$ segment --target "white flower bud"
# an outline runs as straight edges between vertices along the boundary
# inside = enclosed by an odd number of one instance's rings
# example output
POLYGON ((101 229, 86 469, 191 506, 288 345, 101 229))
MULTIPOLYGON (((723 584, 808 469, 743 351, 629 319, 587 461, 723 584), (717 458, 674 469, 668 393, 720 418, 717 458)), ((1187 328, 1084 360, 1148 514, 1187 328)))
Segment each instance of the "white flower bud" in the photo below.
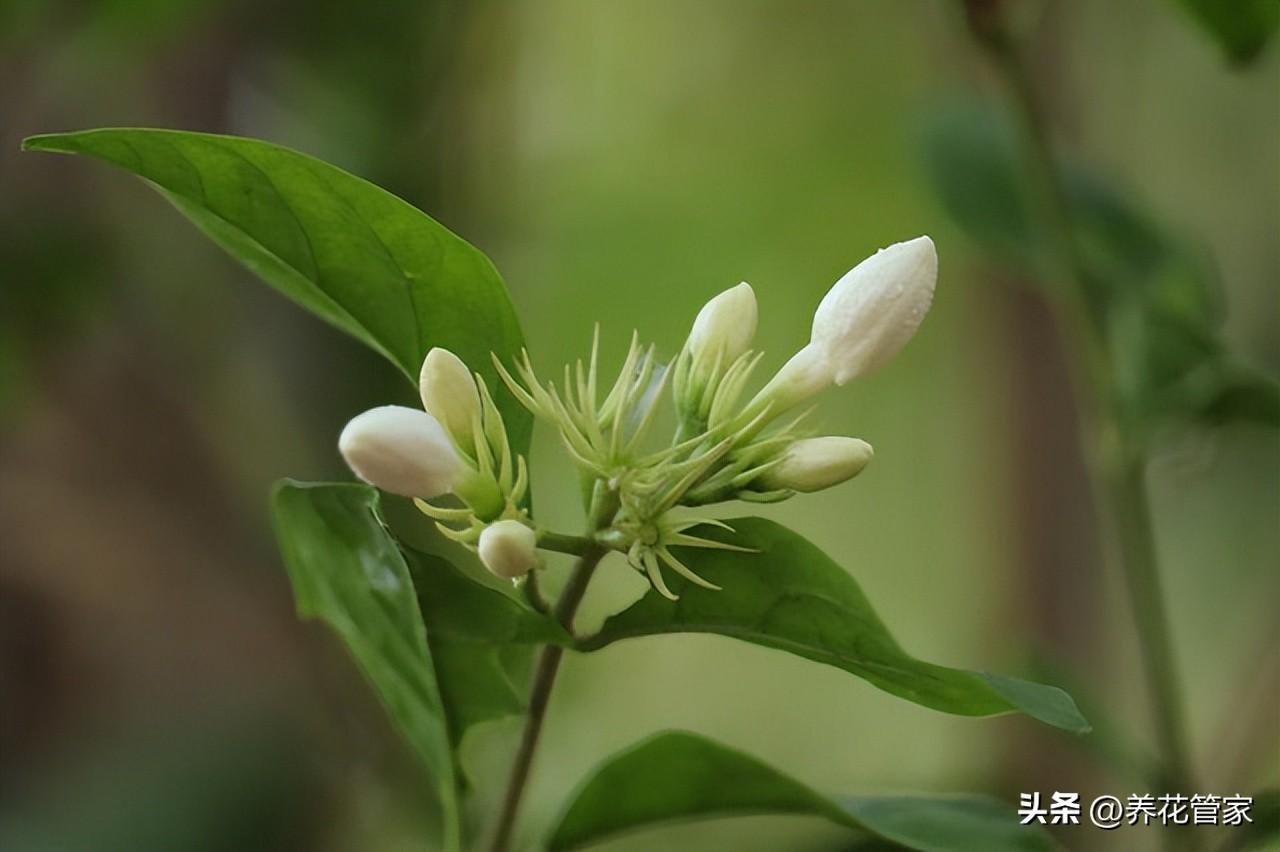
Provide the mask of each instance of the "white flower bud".
POLYGON ((764 410, 765 406, 769 406, 773 417, 781 414, 829 387, 833 380, 832 370, 824 349, 810 343, 793 355, 759 392, 744 412, 744 418, 749 419, 764 410))
POLYGON ((453 491, 455 481, 464 470, 462 462, 444 429, 436 419, 425 412, 401 406, 381 406, 358 415, 345 426, 338 441, 340 451, 348 465, 359 478, 388 492, 404 496, 428 499, 453 491))
POLYGON ((765 490, 786 490, 802 492, 815 492, 834 486, 855 476, 869 463, 873 454, 872 446, 857 438, 829 436, 795 441, 785 450, 780 461, 764 473, 758 483, 765 490))
POLYGON ((841 278, 822 300, 814 316, 811 343, 822 348, 830 364, 834 381, 838 386, 877 368, 897 354, 914 334, 931 303, 937 274, 937 255, 930 237, 922 236, 912 240, 891 245, 861 262, 841 278))
POLYGON ((437 347, 428 352, 421 369, 419 386, 424 408, 446 428, 463 452, 473 453, 474 440, 473 428, 481 410, 481 403, 473 375, 465 363, 449 350, 437 347))
POLYGON ((516 520, 507 519, 498 521, 488 526, 481 532, 478 543, 478 552, 482 562, 490 572, 505 579, 516 579, 524 576, 537 565, 536 536, 534 530, 516 520))
POLYGON ((748 350, 756 330, 758 310, 754 292, 748 283, 743 283, 722 292, 706 303, 696 317, 688 339, 688 346, 695 361, 705 363, 708 369, 719 359, 722 369, 727 369, 732 362, 748 350))

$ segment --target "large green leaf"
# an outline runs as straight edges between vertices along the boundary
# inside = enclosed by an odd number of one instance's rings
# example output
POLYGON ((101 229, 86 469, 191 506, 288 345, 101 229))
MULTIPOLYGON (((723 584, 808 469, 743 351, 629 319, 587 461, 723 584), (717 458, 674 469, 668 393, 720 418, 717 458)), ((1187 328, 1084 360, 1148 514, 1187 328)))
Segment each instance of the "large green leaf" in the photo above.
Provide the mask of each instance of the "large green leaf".
POLYGON ((1020 825, 1015 812, 995 800, 979 796, 927 796, 891 795, 828 797, 751 756, 690 733, 666 731, 608 759, 578 791, 550 837, 549 852, 560 852, 594 843, 616 833, 671 821, 753 814, 802 814, 818 816, 855 830, 871 834, 907 848, 929 852, 1041 852, 1054 848, 1051 839, 1039 828, 1020 825))
POLYGON ((502 280, 487 257, 434 220, 401 199, 334 166, 286 148, 253 139, 156 129, 104 129, 31 137, 23 143, 27 150, 82 154, 114 164, 147 180, 218 244, 291 299, 382 353, 414 381, 428 348, 447 347, 487 378, 497 394, 516 451, 526 452, 531 428, 530 416, 506 392, 492 369, 490 351, 506 358, 522 348, 521 329, 502 280))
POLYGON ((1280 26, 1280 3, 1275 0, 1176 0, 1213 39, 1233 62, 1246 63, 1257 57, 1280 26))
POLYGON ((508 664, 511 654, 532 654, 532 644, 551 642, 568 645, 570 638, 565 630, 553 620, 534 611, 524 603, 475 581, 448 561, 437 556, 407 550, 423 616, 429 628, 428 638, 443 696, 451 740, 457 747, 469 729, 479 723, 523 713, 526 707, 526 686, 514 680, 508 664))
POLYGON ((276 533, 293 586, 299 615, 321 619, 338 633, 377 692, 393 720, 434 780, 443 813, 445 849, 457 849, 460 841, 457 783, 444 705, 411 577, 403 556, 376 516, 377 492, 368 486, 349 484, 308 484, 286 481, 276 487, 273 503, 276 533))
POLYGON ((751 549, 755 552, 684 548, 679 556, 694 572, 723 588, 719 591, 704 589, 675 576, 668 581, 679 600, 648 594, 627 609, 606 620, 599 633, 580 642, 582 649, 595 649, 626 638, 678 632, 716 633, 788 652, 850 672, 888 692, 924 706, 953 714, 982 716, 1019 711, 1051 725, 1080 734, 1090 729, 1071 698, 1060 689, 1017 679, 944 667, 917 660, 900 648, 873 609, 855 580, 814 545, 777 523, 762 518, 741 518, 728 521, 734 532, 705 528, 700 534, 751 549))
POLYGON ((417 584, 421 609, 434 637, 464 643, 499 644, 568 643, 568 633, 555 621, 533 610, 523 601, 477 581, 442 557, 408 549, 407 554, 417 584))

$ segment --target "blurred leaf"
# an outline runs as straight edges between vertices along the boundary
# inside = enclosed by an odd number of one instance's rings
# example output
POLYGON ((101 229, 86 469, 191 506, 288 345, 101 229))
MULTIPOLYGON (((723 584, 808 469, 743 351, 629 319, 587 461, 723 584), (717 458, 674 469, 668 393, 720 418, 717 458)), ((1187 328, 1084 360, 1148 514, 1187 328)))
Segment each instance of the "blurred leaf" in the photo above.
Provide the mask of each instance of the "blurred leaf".
MULTIPOLYGON (((1224 423, 1233 419, 1275 423, 1273 383, 1236 366, 1216 331, 1222 315, 1220 287, 1213 266, 1202 250, 1177 237, 1113 184, 1074 164, 1063 168, 1060 178, 1072 216, 1079 275, 1092 319, 1106 341, 1111 359, 1112 398, 1123 418, 1136 432, 1149 434, 1162 425, 1184 422, 1224 423)), ((927 125, 923 145, 926 167, 945 210, 981 248, 999 261, 1021 268, 1033 281, 1050 279, 1048 252, 1024 189, 1028 182, 1016 134, 1002 114, 979 103, 959 101, 934 111, 927 125)))
POLYGON ((1089 296, 1102 308, 1108 298, 1120 292, 1133 293, 1143 302, 1173 317, 1205 328, 1221 319, 1221 297, 1215 271, 1203 252, 1176 237, 1130 197, 1119 191, 1113 183, 1075 165, 1063 169, 1064 190, 1074 215, 1075 236, 1090 288, 1089 296))
POLYGON ((1280 25, 1280 3, 1275 0, 1177 0, 1191 16, 1219 45, 1231 61, 1244 64, 1257 57, 1280 25))
MULTIPOLYGON (((1017 263, 1033 273, 1043 266, 1046 249, 1027 189, 1030 181, 1017 133, 1002 112, 979 101, 957 99, 931 112, 925 125, 922 143, 924 166, 948 215, 982 248, 1003 261, 1017 263)), ((1117 291, 1135 292, 1173 315, 1206 323, 1218 320, 1220 309, 1217 283, 1203 255, 1178 240, 1109 182, 1076 165, 1064 167, 1061 178, 1068 203, 1074 212, 1077 246, 1082 256, 1091 301, 1102 310, 1117 291)))
POLYGON ((516 646, 550 642, 569 644, 569 636, 560 625, 500 591, 480 585, 446 560, 436 556, 409 551, 407 555, 418 592, 419 604, 428 628, 428 641, 434 660, 448 719, 450 739, 456 748, 469 729, 476 724, 525 712, 527 690, 512 681, 502 655, 516 646))
POLYGON ((62 211, 32 210, 33 206, 14 197, 11 211, 0 211, 0 269, 5 270, 4 284, 0 288, 0 419, 21 401, 33 383, 27 373, 49 354, 63 351, 68 339, 85 335, 102 316, 98 309, 103 285, 114 274, 115 252, 82 217, 62 211))
POLYGON ((18 349, 15 335, 0 334, 0 428, 7 426, 9 418, 22 398, 27 392, 27 364, 23 352, 18 349))
POLYGON ((1262 852, 1266 849, 1274 850, 1280 838, 1280 789, 1269 789, 1256 792, 1252 797, 1254 801, 1249 813, 1252 822, 1236 829, 1231 841, 1226 845, 1228 849, 1255 850, 1262 852))
POLYGON ((151 713, 121 729, 98 732, 93 743, 78 743, 65 760, 48 761, 34 784, 12 786, 0 803, 0 848, 8 852, 175 852, 272 852, 302 848, 315 841, 319 826, 314 818, 314 803, 322 791, 316 788, 308 753, 295 725, 268 708, 241 703, 246 696, 224 698, 189 712, 167 708, 165 713, 151 713))
POLYGON ((1280 383, 1255 371, 1223 364, 1213 371, 1209 386, 1196 410, 1202 420, 1212 425, 1233 422, 1252 422, 1273 427, 1280 428, 1280 383))
POLYGON ((1020 162, 1016 133, 1000 113, 957 99, 938 107, 928 117, 922 137, 924 166, 944 210, 965 232, 970 239, 1000 257, 1029 265, 1035 261, 1035 233, 1030 224, 1029 203, 1025 188, 1027 180, 1020 162))
POLYGON ((458 849, 460 832, 455 771, 442 698, 410 574, 403 556, 376 516, 377 492, 368 486, 349 484, 311 484, 283 481, 274 493, 274 526, 294 590, 299 615, 321 619, 338 633, 379 695, 396 724, 435 781, 444 819, 445 849, 458 849))
POLYGON ((1048 836, 1041 829, 1020 825, 1014 811, 995 800, 978 796, 875 796, 827 797, 749 755, 690 733, 666 731, 609 758, 578 791, 553 832, 547 848, 553 852, 586 846, 621 831, 677 820, 756 814, 803 814, 819 816, 860 832, 868 832, 910 849, 934 852, 1037 852, 1054 848, 1048 836))
POLYGON ((274 287, 320 317, 360 339, 395 363, 415 385, 424 354, 434 345, 449 348, 485 377, 497 394, 516 452, 528 452, 531 416, 507 394, 490 361, 491 350, 504 358, 519 351, 524 340, 503 282, 487 257, 422 212, 378 187, 322 161, 282 147, 253 139, 156 129, 103 129, 32 137, 23 142, 27 150, 82 154, 109 162, 145 178, 211 238, 274 287))
POLYGON ((595 649, 626 638, 680 632, 715 633, 782 650, 845 670, 890 693, 927 707, 959 715, 982 716, 1019 711, 1059 728, 1080 734, 1090 729, 1069 695, 1057 688, 1006 677, 954 669, 922 662, 903 651, 877 616, 855 580, 811 543, 776 523, 762 518, 739 518, 728 521, 736 532, 705 528, 698 534, 748 548, 756 552, 682 548, 680 556, 695 573, 724 588, 720 591, 704 589, 674 576, 669 582, 680 599, 673 601, 650 593, 624 611, 607 619, 599 633, 579 643, 583 649, 595 649))
POLYGON ((1058 684, 1071 695, 1091 726, 1090 735, 1073 744, 1079 752, 1086 755, 1119 778, 1145 785, 1158 786, 1164 781, 1156 757, 1143 744, 1136 742, 1115 716, 1114 711, 1103 698, 1101 690, 1091 687, 1087 673, 1077 670, 1053 654, 1035 652, 1031 659, 1030 674, 1038 679, 1058 684))

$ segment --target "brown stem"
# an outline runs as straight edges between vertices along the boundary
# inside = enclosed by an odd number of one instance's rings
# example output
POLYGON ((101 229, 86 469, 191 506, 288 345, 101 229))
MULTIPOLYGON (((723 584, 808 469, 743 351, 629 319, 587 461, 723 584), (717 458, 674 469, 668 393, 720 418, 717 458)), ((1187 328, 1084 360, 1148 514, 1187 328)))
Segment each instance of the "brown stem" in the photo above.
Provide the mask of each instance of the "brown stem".
MULTIPOLYGON (((505 852, 509 849, 520 806, 526 789, 552 691, 565 648, 559 645, 549 644, 542 649, 537 662, 531 688, 527 717, 506 789, 496 832, 491 848, 492 852, 505 852)), ((599 546, 593 546, 579 557, 568 582, 554 609, 554 617, 567 630, 571 632, 573 619, 586 591, 595 569, 607 551, 599 546)))

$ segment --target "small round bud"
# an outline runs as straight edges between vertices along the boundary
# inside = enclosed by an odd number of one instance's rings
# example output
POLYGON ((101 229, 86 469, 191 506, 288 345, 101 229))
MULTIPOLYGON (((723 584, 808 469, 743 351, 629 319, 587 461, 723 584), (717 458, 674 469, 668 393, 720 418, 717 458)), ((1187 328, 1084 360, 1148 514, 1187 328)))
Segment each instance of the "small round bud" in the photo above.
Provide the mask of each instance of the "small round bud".
POLYGON ((723 369, 748 350, 756 330, 758 309, 754 293, 749 284, 743 283, 722 292, 706 303, 697 315, 688 339, 689 350, 695 361, 707 363, 708 368, 719 359, 723 369))
POLYGON ((451 491, 457 478, 463 470, 462 462, 444 429, 437 420, 425 412, 401 406, 382 406, 365 412, 352 419, 343 429, 338 441, 339 449, 347 464, 359 478, 385 491, 404 496, 429 499, 451 491))
POLYGON ((481 561, 490 572, 505 579, 516 579, 524 576, 537 565, 536 536, 534 530, 516 520, 507 519, 498 521, 488 526, 481 532, 478 543, 478 550, 481 561))
POLYGON ((872 446, 862 440, 848 437, 828 436, 795 441, 785 450, 780 461, 764 473, 758 481, 763 490, 785 490, 803 492, 815 492, 834 486, 855 476, 869 463, 873 454, 872 446))
POLYGON ((465 363, 449 350, 437 347, 429 351, 421 367, 419 388, 425 409, 444 426, 460 448, 469 454, 474 452, 474 425, 481 411, 481 403, 473 375, 465 363))
POLYGON ((860 263, 842 277, 823 298, 814 315, 811 342, 822 349, 830 365, 834 382, 838 385, 876 369, 897 354, 916 331, 931 303, 937 275, 937 255, 930 237, 922 236, 882 249, 860 263))

